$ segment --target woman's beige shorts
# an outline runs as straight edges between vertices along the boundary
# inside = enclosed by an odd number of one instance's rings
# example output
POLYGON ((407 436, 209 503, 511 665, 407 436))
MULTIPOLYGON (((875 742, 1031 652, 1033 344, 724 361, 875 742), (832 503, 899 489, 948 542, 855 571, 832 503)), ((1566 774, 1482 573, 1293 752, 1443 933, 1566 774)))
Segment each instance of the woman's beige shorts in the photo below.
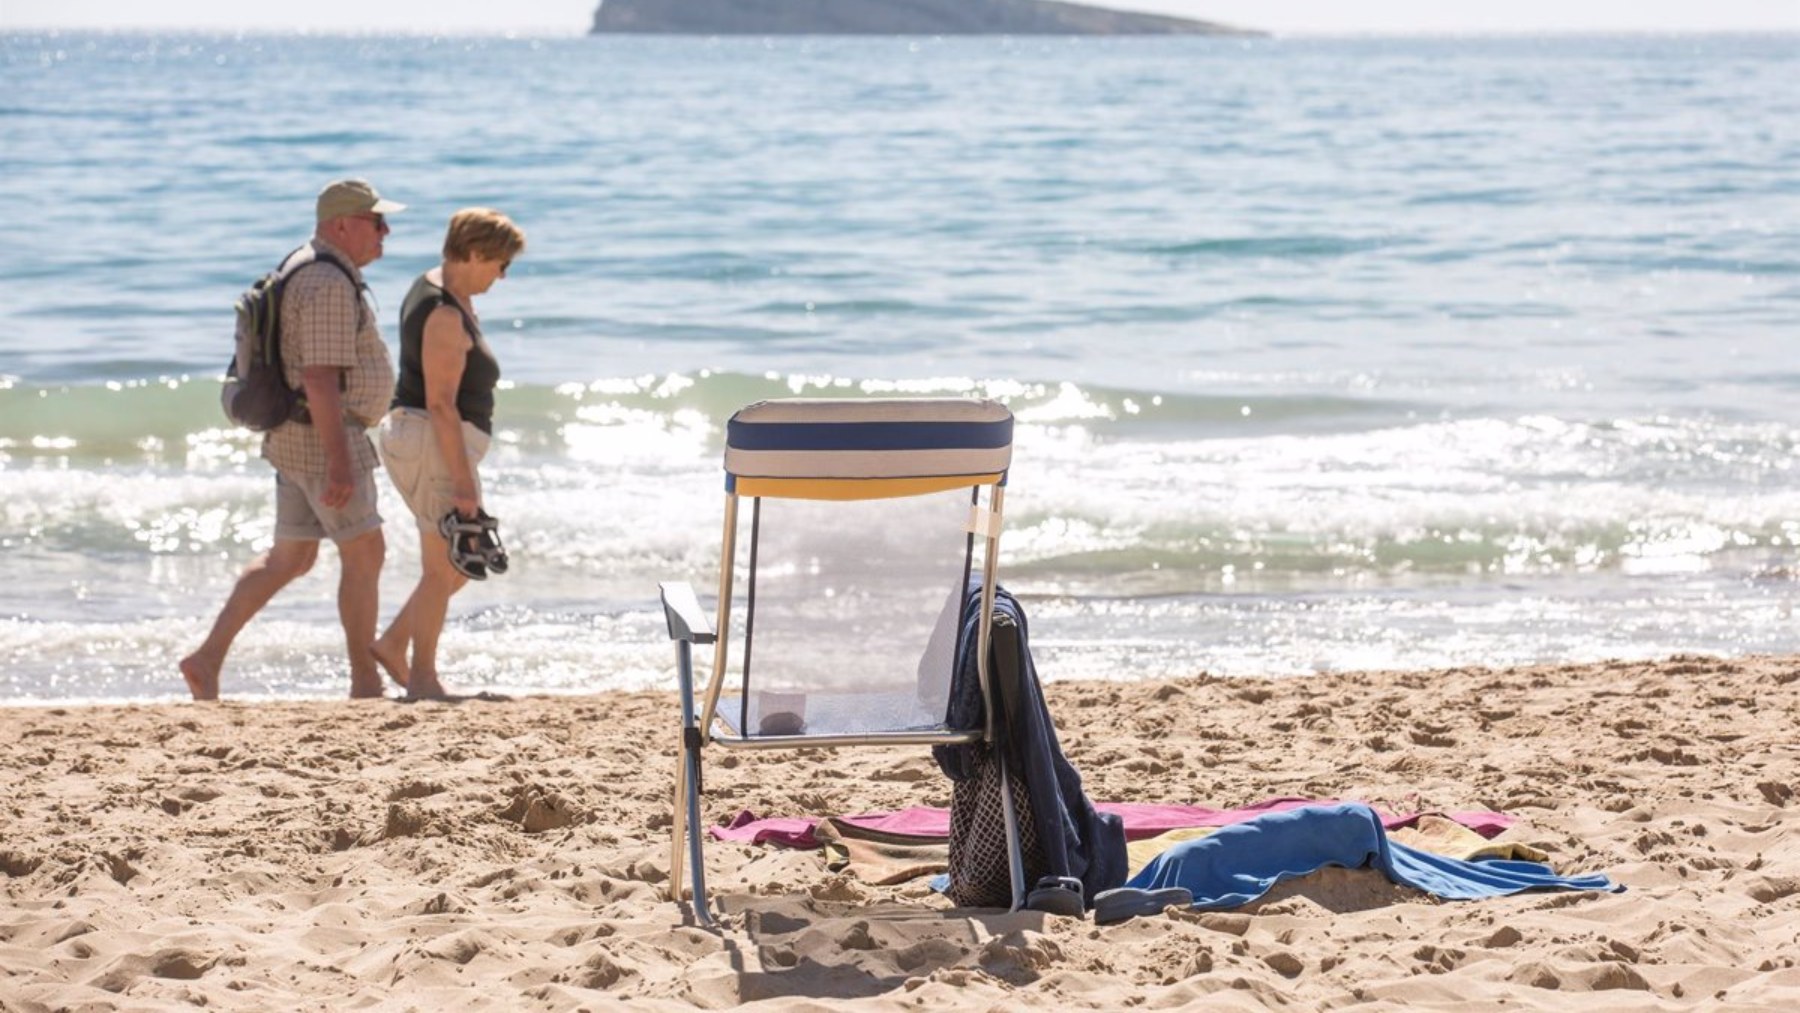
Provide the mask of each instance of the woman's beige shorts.
MULTIPOLYGON (((435 532, 441 519, 452 509, 453 481, 432 428, 429 413, 422 409, 395 408, 381 421, 379 445, 382 457, 391 479, 422 529, 435 532)), ((478 465, 488 451, 490 436, 465 420, 461 425, 464 447, 475 482, 477 499, 482 498, 478 465)))

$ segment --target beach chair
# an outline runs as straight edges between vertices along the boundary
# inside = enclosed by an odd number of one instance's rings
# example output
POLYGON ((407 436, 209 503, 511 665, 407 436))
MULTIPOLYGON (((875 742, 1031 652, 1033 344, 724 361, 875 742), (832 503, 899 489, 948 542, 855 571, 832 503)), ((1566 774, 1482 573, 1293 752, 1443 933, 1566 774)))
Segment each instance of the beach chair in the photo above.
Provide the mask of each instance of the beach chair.
MULTIPOLYGON (((702 760, 706 748, 779 749, 962 744, 993 740, 993 706, 982 728, 951 728, 945 723, 952 678, 970 603, 978 600, 980 620, 974 623, 982 698, 988 700, 989 654, 1004 487, 1011 457, 1012 416, 1004 406, 984 399, 793 399, 758 402, 737 412, 728 422, 724 457, 725 505, 716 622, 710 624, 689 584, 666 581, 660 588, 669 634, 676 646, 683 737, 675 781, 670 877, 670 899, 683 900, 683 843, 692 872, 694 916, 712 925, 705 885, 700 800, 702 760), (703 699, 696 707, 693 645, 715 648, 703 699)), ((1018 817, 1002 790, 1015 910, 1025 897, 1018 817)))

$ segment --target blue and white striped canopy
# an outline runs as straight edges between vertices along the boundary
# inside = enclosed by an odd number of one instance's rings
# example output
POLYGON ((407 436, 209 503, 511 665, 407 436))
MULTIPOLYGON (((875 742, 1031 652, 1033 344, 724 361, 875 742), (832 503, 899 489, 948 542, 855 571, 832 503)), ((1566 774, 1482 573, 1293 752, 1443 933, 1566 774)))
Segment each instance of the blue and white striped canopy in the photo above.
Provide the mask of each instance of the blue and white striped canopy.
POLYGON ((990 400, 966 398, 813 399, 799 398, 758 402, 735 413, 727 424, 725 463, 728 489, 740 495, 814 499, 867 499, 912 495, 982 484, 1002 484, 1010 464, 1013 418, 1007 407, 990 400))

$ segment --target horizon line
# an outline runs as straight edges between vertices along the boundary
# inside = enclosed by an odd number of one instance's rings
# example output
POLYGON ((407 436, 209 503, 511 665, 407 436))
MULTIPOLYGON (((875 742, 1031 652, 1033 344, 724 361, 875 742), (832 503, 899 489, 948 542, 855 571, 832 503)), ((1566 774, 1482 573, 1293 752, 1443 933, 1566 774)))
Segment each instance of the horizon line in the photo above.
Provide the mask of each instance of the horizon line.
POLYGON ((1088 35, 1069 33, 819 33, 603 32, 535 26, 509 29, 456 27, 432 30, 391 27, 351 28, 324 28, 293 26, 150 25, 97 26, 87 25, 25 24, 0 26, 0 36, 23 34, 186 35, 351 38, 385 37, 396 38, 477 38, 525 41, 596 37, 646 38, 762 39, 781 38, 846 39, 923 38, 945 40, 981 38, 1100 39, 1139 38, 1240 41, 1249 39, 1318 38, 1535 38, 1539 37, 1800 35, 1800 25, 1722 27, 1536 28, 1401 29, 1397 28, 1276 30, 1232 25, 1233 32, 1176 36, 1135 33, 1088 35))

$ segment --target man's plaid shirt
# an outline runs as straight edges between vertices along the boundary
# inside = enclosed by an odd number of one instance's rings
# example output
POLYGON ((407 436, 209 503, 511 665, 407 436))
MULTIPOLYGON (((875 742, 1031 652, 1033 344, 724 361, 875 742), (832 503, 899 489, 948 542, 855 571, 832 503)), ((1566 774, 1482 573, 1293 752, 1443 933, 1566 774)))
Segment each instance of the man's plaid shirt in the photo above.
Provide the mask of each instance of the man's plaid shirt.
MULTIPOLYGON (((281 304, 282 349, 286 380, 293 389, 303 390, 302 373, 307 366, 332 366, 344 368, 345 383, 341 393, 353 469, 365 471, 379 467, 379 458, 365 430, 377 424, 391 403, 395 377, 389 353, 381 338, 372 311, 362 296, 362 274, 342 252, 316 237, 301 256, 331 255, 351 270, 355 283, 331 267, 309 267, 290 274, 281 304)), ((312 426, 289 421, 266 434, 261 454, 281 471, 299 475, 325 476, 328 458, 319 431, 312 426)))

